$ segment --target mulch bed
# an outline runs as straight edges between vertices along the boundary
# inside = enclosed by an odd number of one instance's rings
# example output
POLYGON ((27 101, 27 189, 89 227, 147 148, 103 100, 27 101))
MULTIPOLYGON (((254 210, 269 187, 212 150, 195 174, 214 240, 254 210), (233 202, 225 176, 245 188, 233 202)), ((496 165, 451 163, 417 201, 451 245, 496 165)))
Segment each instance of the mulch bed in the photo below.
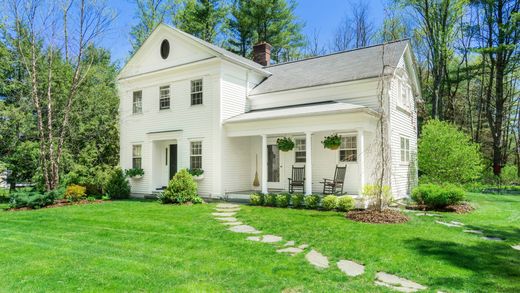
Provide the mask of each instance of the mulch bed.
POLYGON ((474 210, 474 207, 467 203, 460 203, 462 204, 455 205, 451 205, 444 208, 437 208, 437 209, 422 205, 411 205, 406 207, 406 209, 413 210, 428 211, 449 212, 453 212, 459 214, 469 213, 470 212, 474 210))
MULTIPOLYGON (((82 200, 74 202, 70 202, 66 200, 62 199, 63 200, 56 200, 54 204, 43 207, 41 208, 53 208, 66 206, 75 205, 95 204, 99 204, 103 203, 108 201, 106 201, 97 199, 92 201, 88 200, 82 200)), ((33 210, 32 208, 26 207, 21 207, 23 208, 18 208, 6 209, 9 211, 22 211, 33 210)))
POLYGON ((371 210, 351 211, 347 213, 346 217, 354 221, 369 223, 383 224, 404 223, 410 219, 407 216, 398 211, 392 210, 387 209, 380 212, 371 210))

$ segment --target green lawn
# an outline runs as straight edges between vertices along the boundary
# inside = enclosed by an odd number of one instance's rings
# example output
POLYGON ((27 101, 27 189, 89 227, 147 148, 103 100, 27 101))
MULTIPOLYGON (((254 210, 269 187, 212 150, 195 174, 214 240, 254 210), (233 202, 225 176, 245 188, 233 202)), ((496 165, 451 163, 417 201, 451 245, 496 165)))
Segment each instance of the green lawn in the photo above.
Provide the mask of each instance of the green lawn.
POLYGON ((520 292, 520 252, 511 248, 511 244, 520 244, 520 196, 509 196, 473 194, 469 197, 478 210, 468 215, 444 214, 443 221, 458 220, 472 228, 484 230, 507 239, 504 243, 482 240, 476 235, 462 233, 462 228, 451 228, 436 224, 434 218, 411 216, 410 223, 395 225, 375 225, 352 222, 339 213, 244 206, 237 216, 240 220, 265 232, 310 245, 330 258, 334 262, 340 259, 350 259, 366 264, 366 274, 355 278, 347 278, 332 264, 330 269, 319 271, 307 263, 302 254, 292 257, 275 253, 275 245, 245 241, 246 235, 229 232, 210 215, 215 205, 181 206, 161 205, 155 202, 123 201, 93 205, 75 206, 20 212, 0 212, 0 292, 25 291, 168 291, 185 292, 216 291, 249 292, 254 291, 279 292, 283 290, 325 292, 391 292, 384 288, 373 286, 374 275, 378 270, 392 273, 427 286, 434 292, 438 290, 450 292, 520 292))

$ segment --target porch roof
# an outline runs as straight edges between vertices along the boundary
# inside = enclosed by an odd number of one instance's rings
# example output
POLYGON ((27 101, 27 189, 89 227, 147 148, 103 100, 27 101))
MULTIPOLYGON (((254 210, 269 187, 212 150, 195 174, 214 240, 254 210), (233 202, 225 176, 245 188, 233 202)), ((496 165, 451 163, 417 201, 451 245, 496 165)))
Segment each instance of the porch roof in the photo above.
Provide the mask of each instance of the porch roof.
POLYGON ((303 105, 284 107, 267 109, 255 110, 230 118, 224 121, 224 123, 234 123, 283 118, 287 118, 307 116, 327 115, 328 114, 363 112, 370 114, 377 115, 376 111, 364 106, 347 103, 337 102, 333 102, 320 103, 303 105))

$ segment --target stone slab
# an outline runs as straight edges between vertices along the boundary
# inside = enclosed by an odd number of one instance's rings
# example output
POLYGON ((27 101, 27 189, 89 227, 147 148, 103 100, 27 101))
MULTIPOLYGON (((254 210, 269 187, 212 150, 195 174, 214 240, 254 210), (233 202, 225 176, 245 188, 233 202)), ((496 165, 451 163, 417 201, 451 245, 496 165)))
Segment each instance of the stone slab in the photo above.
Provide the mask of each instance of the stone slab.
POLYGON ((262 236, 251 236, 246 239, 248 240, 260 242, 267 243, 274 243, 282 241, 282 237, 274 235, 264 235, 262 236))
POLYGON ((313 249, 308 253, 305 256, 306 260, 311 264, 318 268, 327 268, 329 267, 329 263, 328 258, 317 251, 313 249))
POLYGON ((414 292, 427 289, 427 287, 406 279, 393 275, 383 272, 378 272, 376 275, 376 279, 375 284, 385 286, 401 292, 414 292))
POLYGON ((218 212, 236 212, 240 211, 240 208, 216 208, 215 210, 218 212))
POLYGON ((237 226, 233 226, 228 229, 229 230, 236 233, 257 234, 262 233, 253 227, 248 225, 235 225, 237 226))
POLYGON ((229 226, 243 225, 242 224, 242 222, 225 222, 221 224, 223 224, 229 226))
POLYGON ((520 251, 520 244, 512 246, 511 246, 513 249, 518 250, 520 251))
POLYGON ((493 241, 504 241, 504 239, 496 236, 482 236, 483 239, 493 241))
POLYGON ((229 222, 237 222, 238 220, 236 218, 232 217, 217 217, 216 219, 220 221, 229 222))
POLYGON ((216 208, 223 209, 230 209, 239 208, 240 206, 236 204, 224 203, 219 203, 221 204, 217 204, 216 208))
POLYGON ((211 214, 214 216, 221 217, 231 217, 237 214, 234 212, 216 212, 211 214))
POLYGON ((467 230, 463 230, 464 233, 477 234, 483 234, 483 231, 479 230, 473 230, 469 229, 467 230))
POLYGON ((284 246, 294 246, 295 245, 295 241, 289 241, 285 243, 284 246))
POLYGON ((365 270, 364 266, 355 262, 347 260, 339 260, 341 261, 337 262, 337 266, 341 271, 347 275, 352 277, 357 276, 363 274, 365 270))
POLYGON ((287 253, 293 256, 302 252, 304 250, 296 247, 288 247, 286 248, 276 250, 277 253, 287 253))
POLYGON ((449 222, 438 221, 435 221, 436 223, 450 227, 461 227, 461 225, 457 224, 455 224, 451 222, 447 223, 449 222))
POLYGON ((303 244, 297 247, 301 249, 302 249, 302 250, 307 248, 310 246, 307 244, 303 244))

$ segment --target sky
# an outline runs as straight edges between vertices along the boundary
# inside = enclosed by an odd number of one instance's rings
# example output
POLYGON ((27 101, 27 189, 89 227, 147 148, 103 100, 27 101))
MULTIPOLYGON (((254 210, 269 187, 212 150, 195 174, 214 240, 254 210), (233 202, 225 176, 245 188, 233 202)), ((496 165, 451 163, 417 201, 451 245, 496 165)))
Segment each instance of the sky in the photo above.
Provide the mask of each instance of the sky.
MULTIPOLYGON (((335 29, 347 13, 350 6, 350 2, 358 3, 358 0, 296 0, 297 4, 295 13, 299 20, 305 24, 303 33, 307 35, 312 35, 315 30, 319 31, 321 45, 327 46, 332 39, 335 29)), ((136 14, 136 6, 132 0, 113 0, 108 2, 118 15, 113 24, 113 28, 101 41, 100 45, 110 50, 114 61, 119 61, 122 65, 128 56, 131 47, 129 34, 131 27, 137 23, 136 14)), ((368 3, 373 23, 377 27, 381 24, 384 14, 384 0, 360 0, 368 3)))

